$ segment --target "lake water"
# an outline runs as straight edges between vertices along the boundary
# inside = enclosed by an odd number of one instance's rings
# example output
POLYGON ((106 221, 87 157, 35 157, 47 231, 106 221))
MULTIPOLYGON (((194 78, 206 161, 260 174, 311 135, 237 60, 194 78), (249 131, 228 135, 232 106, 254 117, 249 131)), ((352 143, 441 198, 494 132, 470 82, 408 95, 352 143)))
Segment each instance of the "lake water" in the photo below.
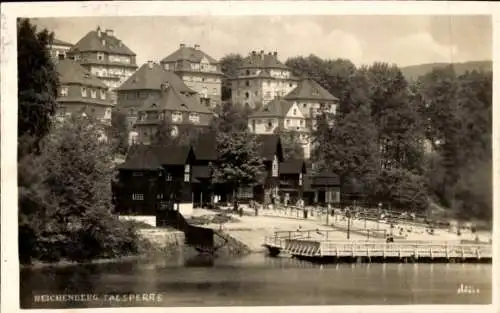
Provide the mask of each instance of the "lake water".
POLYGON ((484 264, 348 264, 314 265, 306 262, 284 258, 271 258, 261 254, 255 254, 237 259, 215 260, 213 264, 206 264, 195 258, 189 261, 157 259, 116 263, 25 269, 21 270, 21 308, 41 308, 159 306, 203 306, 338 305, 429 304, 489 304, 492 300, 492 265, 484 264), (58 295, 83 295, 81 298, 66 299, 54 297, 58 295), (457 292, 462 284, 465 289, 472 288, 472 292, 457 292), (149 294, 144 299, 143 294, 149 294))

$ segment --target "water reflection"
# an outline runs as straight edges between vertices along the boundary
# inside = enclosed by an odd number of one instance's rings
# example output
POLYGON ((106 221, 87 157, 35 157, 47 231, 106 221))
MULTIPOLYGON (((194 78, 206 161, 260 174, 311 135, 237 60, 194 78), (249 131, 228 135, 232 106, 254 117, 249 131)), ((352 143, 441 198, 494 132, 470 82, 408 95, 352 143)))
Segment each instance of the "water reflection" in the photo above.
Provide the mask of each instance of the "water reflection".
POLYGON ((56 268, 26 269, 21 271, 21 299, 23 308, 128 306, 197 306, 256 305, 309 305, 392 304, 483 304, 491 302, 491 265, 447 264, 336 264, 318 265, 303 261, 280 258, 269 258, 259 254, 235 259, 213 259, 202 256, 179 260, 162 258, 118 263, 56 268), (63 303, 33 303, 33 296, 38 294, 63 293, 85 293, 90 292, 101 294, 110 293, 162 293, 162 299, 159 303, 132 304, 102 302, 73 304, 63 303), (456 290, 460 283, 473 285, 482 290, 481 295, 457 295, 456 290))

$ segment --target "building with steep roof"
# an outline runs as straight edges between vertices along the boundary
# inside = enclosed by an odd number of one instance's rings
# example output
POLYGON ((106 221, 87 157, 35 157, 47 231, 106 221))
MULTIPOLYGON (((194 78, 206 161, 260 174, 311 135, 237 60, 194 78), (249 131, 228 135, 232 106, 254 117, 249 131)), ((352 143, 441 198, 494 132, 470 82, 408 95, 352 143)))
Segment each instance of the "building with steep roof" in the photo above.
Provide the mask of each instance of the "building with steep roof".
POLYGON ((201 101, 205 103, 208 107, 214 107, 220 105, 221 101, 221 81, 223 76, 219 61, 218 61, 201 50, 199 45, 194 45, 194 47, 188 47, 184 44, 180 44, 178 49, 160 61, 166 71, 172 71, 179 75, 186 85, 196 91, 200 95, 201 101))
POLYGON ((87 70, 73 60, 65 59, 67 60, 59 60, 56 64, 56 70, 59 74, 60 84, 57 101, 59 105, 56 112, 56 118, 61 119, 68 115, 85 113, 87 115, 91 115, 100 120, 108 124, 111 122, 111 114, 113 105, 108 92, 108 88, 103 82, 93 75, 87 70))
POLYGON ((52 59, 55 61, 59 60, 63 60, 67 58, 66 53, 73 47, 72 43, 67 42, 54 38, 52 44, 48 46, 52 59))
POLYGON ((210 109, 200 102, 199 97, 195 94, 184 94, 180 92, 172 85, 166 82, 161 85, 159 96, 155 96, 151 95, 143 102, 142 106, 138 111, 138 118, 135 124, 135 131, 137 134, 137 142, 145 144, 150 144, 156 135, 159 125, 165 121, 167 121, 173 124, 173 135, 177 135, 180 127, 207 127, 211 121, 213 114, 210 109))
POLYGON ((148 99, 156 99, 160 97, 162 84, 166 83, 171 86, 179 93, 187 97, 197 96, 197 92, 190 88, 183 82, 181 78, 171 71, 166 71, 160 64, 149 61, 144 64, 117 89, 118 103, 117 108, 128 116, 129 128, 134 125, 138 116, 138 109, 144 106, 148 99))
POLYGON ((116 94, 115 89, 119 87, 123 82, 135 72, 137 68, 136 61, 136 54, 119 39, 115 36, 114 31, 110 29, 103 30, 99 27, 95 30, 89 32, 74 45, 67 53, 68 57, 78 62, 93 74, 103 81, 110 89, 113 103, 116 103, 116 94))
POLYGON ((262 51, 259 53, 252 51, 248 57, 244 59, 243 64, 239 67, 237 76, 230 78, 233 104, 239 105, 255 109, 262 107, 274 99, 279 98, 284 96, 297 86, 297 80, 292 74, 291 70, 285 65, 279 61, 277 52, 270 52, 266 54, 262 51))
POLYGON ((282 98, 276 98, 257 110, 249 116, 248 123, 250 130, 256 134, 270 134, 274 133, 278 130, 283 131, 292 131, 298 133, 298 139, 304 150, 304 155, 307 160, 310 157, 312 145, 311 134, 316 122, 315 117, 324 110, 331 113, 335 113, 338 99, 311 78, 304 78, 295 88, 282 98))
POLYGON ((284 99, 293 103, 296 104, 306 118, 314 118, 319 112, 327 112, 335 114, 339 99, 330 93, 313 79, 309 77, 305 77, 299 82, 298 86, 285 96, 284 99))

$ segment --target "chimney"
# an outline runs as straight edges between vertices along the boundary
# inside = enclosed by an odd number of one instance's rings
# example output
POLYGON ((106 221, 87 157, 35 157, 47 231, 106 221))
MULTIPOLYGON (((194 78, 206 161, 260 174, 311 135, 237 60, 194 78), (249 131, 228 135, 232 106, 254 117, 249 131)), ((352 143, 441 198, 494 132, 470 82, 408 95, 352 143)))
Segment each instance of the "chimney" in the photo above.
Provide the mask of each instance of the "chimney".
POLYGON ((107 36, 114 36, 114 31, 111 29, 106 29, 105 31, 107 36))
POLYGON ((146 63, 148 64, 148 68, 151 69, 153 68, 153 61, 150 60, 146 63))
POLYGON ((181 43, 180 46, 180 48, 185 48, 185 44, 183 43, 181 43))
POLYGON ((194 49, 198 50, 200 47, 200 45, 196 44, 194 45, 194 49))
POLYGON ((262 56, 264 54, 264 50, 261 50, 260 53, 262 56))
POLYGON ((100 39, 102 33, 101 30, 100 26, 98 26, 97 29, 97 34, 100 39))
POLYGON ((277 59, 277 57, 278 54, 276 50, 273 54, 277 59))
POLYGON ((252 51, 252 56, 255 56, 256 55, 256 51, 252 51))

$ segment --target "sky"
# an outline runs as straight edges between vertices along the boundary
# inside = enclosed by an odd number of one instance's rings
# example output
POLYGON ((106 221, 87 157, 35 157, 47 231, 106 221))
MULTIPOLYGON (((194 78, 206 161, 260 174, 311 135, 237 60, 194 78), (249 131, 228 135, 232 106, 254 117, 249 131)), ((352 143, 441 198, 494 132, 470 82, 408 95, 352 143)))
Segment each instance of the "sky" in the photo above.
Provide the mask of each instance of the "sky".
POLYGON ((37 26, 54 31, 57 39, 75 43, 91 30, 95 30, 98 25, 103 29, 113 29, 116 37, 137 54, 137 63, 141 65, 149 60, 158 61, 175 51, 181 43, 191 46, 198 44, 202 50, 211 56, 218 59, 230 53, 239 53, 246 57, 251 51, 277 51, 279 59, 284 63, 288 57, 315 55, 322 58, 347 58, 357 65, 370 64, 377 61, 392 63, 402 66, 439 62, 458 62, 492 60, 492 24, 491 17, 478 15, 460 16, 418 16, 414 15, 362 16, 336 15, 320 16, 217 16, 202 15, 196 16, 121 17, 45 18, 32 19, 37 26))

